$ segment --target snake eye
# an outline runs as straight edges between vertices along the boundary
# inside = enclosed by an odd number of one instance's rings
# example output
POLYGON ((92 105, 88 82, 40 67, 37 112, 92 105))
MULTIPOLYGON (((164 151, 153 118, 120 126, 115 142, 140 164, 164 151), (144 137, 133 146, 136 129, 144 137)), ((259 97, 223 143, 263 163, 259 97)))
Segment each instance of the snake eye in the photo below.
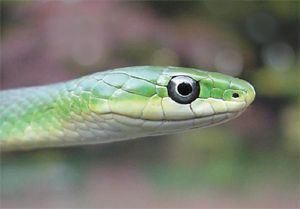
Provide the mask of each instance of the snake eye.
POLYGON ((188 104, 194 101, 199 95, 200 90, 199 83, 193 79, 189 77, 185 76, 177 76, 172 78, 169 82, 167 87, 169 96, 176 102, 182 104, 188 104))

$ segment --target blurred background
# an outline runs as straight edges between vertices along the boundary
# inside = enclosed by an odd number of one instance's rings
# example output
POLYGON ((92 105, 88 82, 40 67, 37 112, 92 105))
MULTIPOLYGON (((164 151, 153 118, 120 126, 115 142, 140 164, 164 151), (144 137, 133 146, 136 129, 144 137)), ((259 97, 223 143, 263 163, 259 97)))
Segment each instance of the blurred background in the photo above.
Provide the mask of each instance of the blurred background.
POLYGON ((68 148, 48 149, 26 152, 1 153, 1 208, 89 208, 93 207, 130 208, 269 208, 299 208, 299 145, 300 139, 299 88, 299 1, 190 1, 186 2, 132 1, 82 1, 78 0, 50 1, 5 1, 1 0, 1 89, 46 84, 75 78, 87 74, 117 67, 141 65, 167 65, 192 67, 213 71, 217 71, 246 79, 256 87, 257 97, 253 105, 239 118, 225 124, 207 129, 195 130, 176 135, 140 139, 109 144, 68 148))

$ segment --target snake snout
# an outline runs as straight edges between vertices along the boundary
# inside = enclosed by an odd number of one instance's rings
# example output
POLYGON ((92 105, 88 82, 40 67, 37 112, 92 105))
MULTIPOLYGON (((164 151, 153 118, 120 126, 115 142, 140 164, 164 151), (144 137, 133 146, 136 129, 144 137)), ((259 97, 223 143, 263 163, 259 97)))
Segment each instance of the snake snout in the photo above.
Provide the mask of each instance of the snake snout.
POLYGON ((249 105, 254 101, 256 94, 254 87, 250 84, 248 82, 248 87, 246 97, 246 101, 247 105, 249 105))
POLYGON ((255 91, 253 86, 248 82, 247 81, 236 78, 234 79, 233 79, 231 84, 231 88, 229 91, 228 98, 227 96, 227 101, 230 101, 240 103, 245 103, 245 107, 242 108, 246 108, 247 107, 254 101, 255 97, 255 91))

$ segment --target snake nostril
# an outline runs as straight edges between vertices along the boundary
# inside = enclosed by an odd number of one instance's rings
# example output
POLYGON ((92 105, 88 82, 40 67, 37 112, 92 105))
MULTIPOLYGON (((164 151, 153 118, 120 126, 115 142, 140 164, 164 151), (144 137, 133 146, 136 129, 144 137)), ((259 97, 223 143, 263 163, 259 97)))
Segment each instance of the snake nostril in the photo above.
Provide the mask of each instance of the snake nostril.
POLYGON ((235 92, 235 93, 232 94, 232 97, 235 98, 239 98, 239 94, 235 92))

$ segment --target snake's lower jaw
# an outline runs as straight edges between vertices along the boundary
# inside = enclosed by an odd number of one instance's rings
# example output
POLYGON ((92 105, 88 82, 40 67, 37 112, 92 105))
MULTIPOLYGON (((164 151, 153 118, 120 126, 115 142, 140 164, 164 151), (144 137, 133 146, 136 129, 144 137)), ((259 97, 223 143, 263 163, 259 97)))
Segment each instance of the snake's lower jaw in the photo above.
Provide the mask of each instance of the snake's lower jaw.
MULTIPOLYGON (((237 112, 223 113, 211 115, 209 115, 197 118, 177 121, 163 121, 158 124, 157 124, 153 121, 148 121, 143 123, 143 130, 147 133, 145 136, 152 135, 160 135, 176 133, 191 129, 204 128, 213 126, 224 123, 230 120, 239 116, 245 109, 241 111, 237 112)), ((144 137, 144 134, 139 136, 136 137, 144 137)))

